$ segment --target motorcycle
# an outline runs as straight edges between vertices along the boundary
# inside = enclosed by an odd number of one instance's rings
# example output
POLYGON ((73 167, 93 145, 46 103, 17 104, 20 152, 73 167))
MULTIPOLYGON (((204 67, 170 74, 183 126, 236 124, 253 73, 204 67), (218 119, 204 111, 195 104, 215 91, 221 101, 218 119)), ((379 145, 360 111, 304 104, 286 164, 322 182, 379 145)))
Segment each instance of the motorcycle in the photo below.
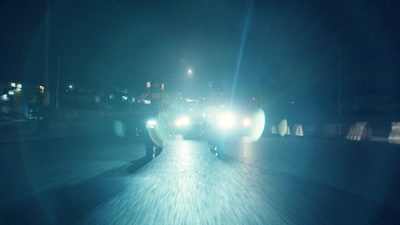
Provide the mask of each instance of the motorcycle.
POLYGON ((161 153, 163 148, 164 142, 170 135, 170 126, 165 113, 160 113, 156 114, 154 113, 145 112, 145 115, 142 116, 141 123, 136 129, 137 136, 142 137, 145 146, 146 158, 150 161, 161 153))
POLYGON ((207 142, 208 142, 210 151, 215 154, 219 159, 223 158, 226 142, 236 139, 240 137, 248 136, 254 129, 254 117, 245 113, 238 113, 238 110, 232 111, 234 110, 219 108, 212 108, 207 112, 202 124, 202 135, 207 142))
POLYGON ((234 123, 234 118, 231 112, 226 110, 218 109, 213 109, 207 112, 205 117, 202 123, 202 135, 208 143, 210 151, 214 154, 220 159, 224 156, 225 144, 226 140, 232 136, 232 131, 234 123))

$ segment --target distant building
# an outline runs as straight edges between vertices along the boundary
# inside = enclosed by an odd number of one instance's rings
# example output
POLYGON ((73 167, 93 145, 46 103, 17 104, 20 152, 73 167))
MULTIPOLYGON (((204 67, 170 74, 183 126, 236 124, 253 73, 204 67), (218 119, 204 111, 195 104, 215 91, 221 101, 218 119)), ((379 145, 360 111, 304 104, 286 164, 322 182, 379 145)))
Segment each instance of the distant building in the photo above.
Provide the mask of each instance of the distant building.
POLYGON ((29 108, 38 108, 42 106, 43 102, 43 95, 44 87, 40 85, 33 84, 20 82, 0 82, 1 94, 0 100, 1 112, 4 113, 12 113, 10 112, 18 113, 22 113, 26 116, 29 108))

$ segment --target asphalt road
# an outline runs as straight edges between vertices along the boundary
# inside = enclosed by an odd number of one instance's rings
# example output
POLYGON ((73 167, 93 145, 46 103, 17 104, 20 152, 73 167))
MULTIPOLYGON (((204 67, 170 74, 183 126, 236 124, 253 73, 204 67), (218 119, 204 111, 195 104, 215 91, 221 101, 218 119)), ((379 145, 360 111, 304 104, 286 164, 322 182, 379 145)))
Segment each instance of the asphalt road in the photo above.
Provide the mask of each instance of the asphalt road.
POLYGON ((225 156, 221 161, 210 152, 205 141, 197 140, 171 140, 166 142, 163 152, 150 162, 145 160, 144 145, 138 141, 120 141, 103 137, 76 137, 1 144, 0 157, 0 223, 7 224, 400 224, 400 150, 398 146, 379 142, 354 142, 333 140, 265 137, 256 142, 241 139, 227 144, 225 156))

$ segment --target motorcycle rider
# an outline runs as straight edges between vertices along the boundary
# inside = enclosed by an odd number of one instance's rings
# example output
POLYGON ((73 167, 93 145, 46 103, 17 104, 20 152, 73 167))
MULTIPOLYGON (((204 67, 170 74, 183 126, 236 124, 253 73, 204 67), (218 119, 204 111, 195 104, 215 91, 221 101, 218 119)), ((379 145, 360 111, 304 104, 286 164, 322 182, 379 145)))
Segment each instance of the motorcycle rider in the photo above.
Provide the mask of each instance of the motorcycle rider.
POLYGON ((147 127, 148 135, 145 135, 146 155, 148 159, 151 159, 160 153, 163 147, 163 141, 168 137, 169 133, 169 124, 167 116, 165 111, 165 107, 168 102, 169 98, 168 94, 164 90, 164 85, 157 81, 147 82, 147 91, 141 95, 138 99, 138 103, 145 102, 146 99, 147 102, 143 108, 144 110, 143 112, 147 121, 152 120, 156 120, 156 127, 147 127))
POLYGON ((163 110, 165 106, 169 101, 168 102, 169 97, 167 93, 164 90, 164 85, 157 81, 152 81, 154 82, 148 82, 147 85, 147 91, 140 96, 139 95, 138 101, 139 103, 146 99, 149 101, 149 104, 145 107, 149 109, 150 113, 156 115, 156 113, 159 117, 162 110, 163 110))

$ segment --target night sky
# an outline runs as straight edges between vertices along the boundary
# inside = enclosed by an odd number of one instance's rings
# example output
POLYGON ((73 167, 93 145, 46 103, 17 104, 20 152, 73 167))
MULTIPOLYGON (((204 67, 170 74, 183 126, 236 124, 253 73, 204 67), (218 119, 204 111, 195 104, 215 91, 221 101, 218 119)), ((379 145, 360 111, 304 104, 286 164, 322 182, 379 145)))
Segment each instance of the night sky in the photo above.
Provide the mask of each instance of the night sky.
MULTIPOLYGON (((51 0, 49 16, 49 85, 54 87, 59 63, 60 83, 72 83, 95 88, 109 85, 130 86, 141 89, 145 80, 158 79, 175 85, 178 81, 193 92, 196 88, 206 86, 209 80, 224 80, 229 87, 235 85, 238 94, 253 94, 260 91, 277 99, 292 99, 306 103, 326 101, 329 87, 333 96, 338 87, 340 73, 343 97, 373 94, 399 99, 400 69, 400 1, 364 1, 354 0, 332 1, 311 0, 307 1, 218 1, 211 0, 185 1, 76 0, 51 0), (185 73, 188 67, 194 71, 191 78, 185 73)), ((45 67, 45 36, 46 0, 10 0, 0 2, 0 79, 6 81, 24 81, 34 83, 43 83, 45 67)))

